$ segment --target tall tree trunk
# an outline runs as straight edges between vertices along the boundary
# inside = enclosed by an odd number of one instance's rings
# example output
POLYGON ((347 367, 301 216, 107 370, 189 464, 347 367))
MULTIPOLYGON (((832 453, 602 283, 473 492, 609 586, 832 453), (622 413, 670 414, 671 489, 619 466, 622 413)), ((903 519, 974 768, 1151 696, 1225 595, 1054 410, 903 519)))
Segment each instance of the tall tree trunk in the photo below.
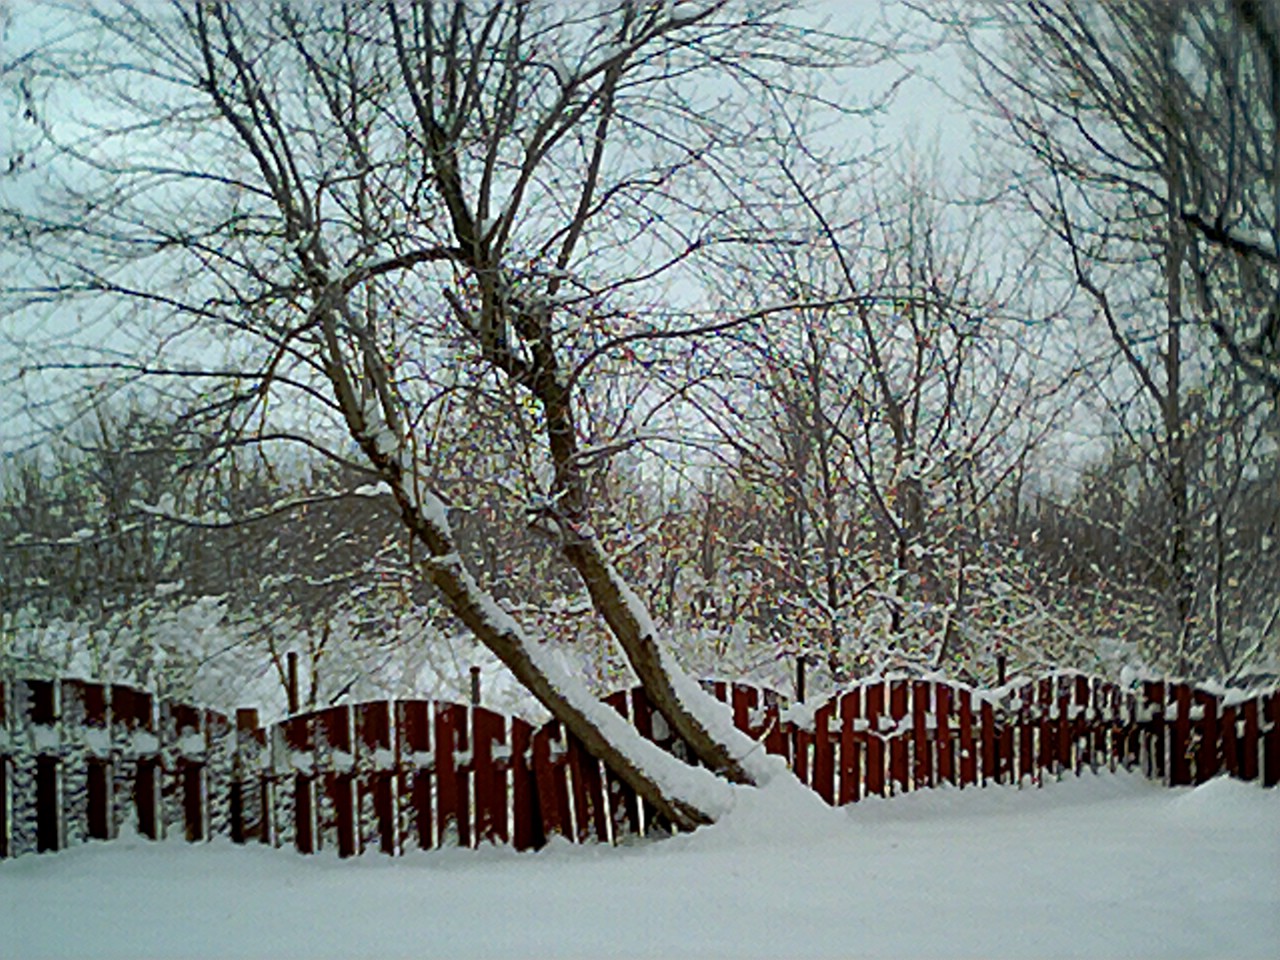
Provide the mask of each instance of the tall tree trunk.
POLYGON ((1181 391, 1182 274, 1186 239, 1181 213, 1183 206, 1183 173, 1180 162, 1180 148, 1176 141, 1179 112, 1173 102, 1176 71, 1174 64, 1173 32, 1171 27, 1164 40, 1165 68, 1171 81, 1166 85, 1164 109, 1166 126, 1165 139, 1166 154, 1167 228, 1165 263, 1167 327, 1164 357, 1165 389, 1162 414, 1167 452, 1166 469, 1168 502, 1171 514, 1166 553, 1172 599, 1173 625, 1178 673, 1185 674, 1189 666, 1189 638, 1193 587, 1188 552, 1188 485, 1181 391))

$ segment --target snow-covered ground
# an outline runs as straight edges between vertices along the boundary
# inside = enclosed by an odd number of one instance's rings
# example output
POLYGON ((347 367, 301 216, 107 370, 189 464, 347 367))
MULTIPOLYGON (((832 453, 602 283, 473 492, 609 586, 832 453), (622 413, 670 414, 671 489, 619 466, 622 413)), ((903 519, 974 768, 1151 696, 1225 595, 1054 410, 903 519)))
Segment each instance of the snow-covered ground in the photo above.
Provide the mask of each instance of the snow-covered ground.
POLYGON ((1042 789, 935 790, 833 811, 792 781, 741 794, 725 821, 691 835, 619 848, 554 845, 539 853, 452 850, 392 859, 370 854, 355 863, 219 842, 199 846, 126 840, 0 863, 0 956, 9 957, 734 957, 1280 957, 1280 791, 1220 779, 1199 788, 1170 790, 1130 774, 1073 777, 1042 789))

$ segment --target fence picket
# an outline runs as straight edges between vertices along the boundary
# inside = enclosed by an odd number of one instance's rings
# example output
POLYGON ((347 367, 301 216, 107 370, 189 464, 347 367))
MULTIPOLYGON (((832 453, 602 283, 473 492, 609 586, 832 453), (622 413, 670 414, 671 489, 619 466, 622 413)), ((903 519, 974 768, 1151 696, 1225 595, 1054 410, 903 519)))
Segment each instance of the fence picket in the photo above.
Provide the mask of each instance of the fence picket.
POLYGON ((982 751, 982 783, 1001 782, 1000 735, 997 726, 994 705, 985 698, 980 706, 982 751))
POLYGON ((956 779, 951 722, 952 687, 943 683, 934 684, 936 727, 936 737, 935 742, 937 762, 936 767, 937 783, 956 784, 956 779))
POLYGON ((763 697, 765 713, 764 718, 765 724, 764 745, 767 753, 785 758, 790 738, 781 720, 781 707, 779 695, 774 690, 765 690, 763 697))
POLYGON ((1280 784, 1280 690, 1268 695, 1265 699, 1265 709, 1266 725, 1264 737, 1265 760, 1264 785, 1270 787, 1280 784))
POLYGON ((471 711, 474 794, 475 798, 477 843, 495 843, 506 844, 509 838, 507 772, 508 768, 506 722, 504 717, 484 707, 473 707, 471 711))
POLYGON ((1191 751, 1192 747, 1191 724, 1191 707, 1192 693, 1190 685, 1184 682, 1170 684, 1168 688, 1168 700, 1175 710, 1174 722, 1169 725, 1169 764, 1168 768, 1169 782, 1171 786, 1189 785, 1192 781, 1191 772, 1191 751))
POLYGON ((1117 728, 1120 747, 1120 762, 1126 770, 1133 771, 1141 768, 1143 761, 1143 751, 1142 742, 1145 731, 1141 721, 1140 691, 1136 688, 1125 691, 1120 691, 1117 728))
POLYGON ((1067 772, 1078 772, 1079 766, 1075 725, 1075 708, 1076 678, 1069 676, 1059 676, 1057 680, 1057 733, 1056 766, 1053 772, 1059 779, 1067 772))
POLYGON ((310 715, 315 729, 314 750, 318 780, 316 824, 317 847, 336 846, 339 857, 350 857, 359 852, 356 795, 356 762, 357 744, 354 737, 350 706, 341 705, 327 708, 310 715))
POLYGON ((396 740, 397 794, 408 801, 400 803, 404 816, 398 820, 397 829, 400 848, 406 850, 412 845, 421 850, 433 849, 436 845, 434 840, 433 789, 435 757, 431 729, 431 703, 426 701, 396 701, 395 714, 397 727, 396 740))
POLYGON ((264 843, 274 842, 269 831, 269 782, 264 766, 266 755, 266 732, 259 728, 257 710, 250 707, 236 710, 235 723, 235 744, 230 801, 231 840, 236 843, 245 843, 254 840, 264 843))
MULTIPOLYGON (((654 711, 643 688, 637 687, 631 691, 630 698, 633 724, 641 736, 662 746, 663 740, 655 736, 654 723, 654 711)), ((655 811, 651 804, 644 800, 640 800, 639 805, 646 832, 654 821, 655 811)), ((788 737, 785 749, 789 749, 790 736, 788 737)))
MULTIPOLYGON (((311 718, 304 715, 289 718, 279 725, 280 736, 273 739, 273 771, 278 781, 292 782, 293 810, 281 804, 272 812, 277 827, 288 825, 281 833, 279 842, 287 842, 291 839, 298 852, 306 854, 314 853, 318 848, 316 833, 316 809, 313 772, 315 767, 311 718)), ((283 795, 276 800, 283 801, 283 795)))
POLYGON ((1222 766, 1229 775, 1235 778, 1240 777, 1240 756, 1237 729, 1237 707, 1233 705, 1223 708, 1220 725, 1222 766))
POLYGON ((1165 717, 1165 710, 1167 702, 1167 687, 1164 682, 1148 681, 1143 684, 1144 703, 1147 727, 1145 742, 1147 749, 1147 775, 1153 779, 1165 780, 1168 775, 1167 759, 1168 743, 1168 729, 1165 717))
MULTIPOLYGON (((751 715, 758 702, 758 691, 754 688, 738 684, 733 684, 728 689, 735 728, 755 736, 752 730, 751 715)), ((717 691, 717 697, 723 701, 726 697, 717 691)), ((724 683, 717 683, 717 689, 724 688, 724 683)))
POLYGON ((854 729, 860 717, 861 709, 861 691, 856 688, 844 693, 839 699, 840 709, 840 739, 839 764, 840 778, 838 803, 843 805, 860 800, 862 775, 860 760, 861 756, 861 742, 854 729))
POLYGON ((512 718, 511 726, 512 774, 512 842, 517 851, 536 849, 545 844, 546 838, 543 829, 543 821, 538 802, 538 790, 533 759, 533 743, 534 729, 531 724, 519 718, 512 718))
MULTIPOLYGON (((132 797, 132 806, 137 833, 151 839, 160 839, 160 820, 158 813, 159 772, 160 768, 159 741, 156 735, 155 702, 151 694, 126 685, 111 686, 110 699, 111 704, 113 751, 120 760, 115 766, 113 792, 118 797, 132 797)), ((117 836, 120 826, 119 819, 126 809, 117 803, 114 813, 117 818, 111 833, 117 836)))
POLYGON ((573 834, 561 727, 558 721, 542 726, 533 736, 533 756, 539 808, 541 813, 544 833, 548 840, 553 833, 572 840, 573 834))
POLYGON ((830 700, 816 711, 814 718, 814 764, 811 787, 829 804, 835 806, 835 783, 836 751, 839 741, 836 735, 831 729, 831 721, 837 708, 838 701, 830 700))
POLYGON ((1002 704, 994 709, 994 721, 997 732, 996 767, 996 782, 1007 784, 1016 783, 1015 723, 1016 711, 1009 704, 1002 704))
POLYGON ((167 772, 172 784, 170 791, 180 799, 180 809, 176 811, 177 816, 165 815, 166 832, 180 828, 188 843, 207 839, 209 830, 205 783, 206 767, 209 745, 207 738, 208 732, 207 711, 187 704, 167 704, 161 714, 164 718, 163 739, 173 745, 173 768, 167 772))
POLYGON ((1089 729, 1085 735, 1089 743, 1089 763, 1095 773, 1102 767, 1111 767, 1109 733, 1112 722, 1111 706, 1112 700, 1111 685, 1098 678, 1092 678, 1090 694, 1090 708, 1087 714, 1086 724, 1089 729))
POLYGON ((791 767, 794 774, 804 784, 811 785, 812 781, 811 764, 810 760, 814 741, 814 735, 812 731, 804 727, 796 725, 792 727, 791 767))
POLYGON ((1259 698, 1255 696, 1243 704, 1243 730, 1240 742, 1241 758, 1239 773, 1240 779, 1248 781, 1257 780, 1259 773, 1259 698))
POLYGON ((908 715, 909 705, 909 687, 905 680, 891 680, 889 691, 889 713, 893 722, 894 732, 888 743, 890 772, 890 780, 895 794, 906 792, 909 788, 910 767, 909 762, 910 738, 900 733, 903 719, 908 715))
POLYGON ((1026 682, 1018 692, 1019 703, 1016 724, 1005 727, 1011 732, 1015 727, 1018 735, 1017 770, 1015 781, 1021 786, 1025 781, 1033 781, 1035 777, 1035 728, 1032 708, 1034 697, 1034 691, 1032 682, 1026 682))
POLYGON ((593 839, 603 843, 609 841, 605 798, 599 760, 590 753, 578 738, 566 731, 566 763, 571 783, 575 824, 574 835, 579 843, 586 843, 593 839))
POLYGON ((109 788, 111 752, 105 689, 103 685, 75 679, 61 681, 61 741, 63 822, 66 842, 73 843, 86 839, 109 839, 111 819, 109 788))
POLYGON ((868 734, 866 738, 866 791, 868 795, 886 796, 886 765, 887 753, 886 744, 881 732, 881 722, 884 717, 885 697, 886 692, 884 681, 878 681, 863 689, 865 693, 864 703, 868 734))
POLYGON ((1036 769, 1034 776, 1037 782, 1042 782, 1044 777, 1054 775, 1057 771, 1059 760, 1058 752, 1059 742, 1059 720, 1053 716, 1057 708, 1056 684, 1053 678, 1047 677, 1039 680, 1036 702, 1032 709, 1037 722, 1037 731, 1038 749, 1035 763, 1036 769))
POLYGON ((1201 718, 1199 722, 1199 739, 1195 755, 1196 768, 1193 782, 1201 784, 1212 778, 1219 771, 1220 751, 1220 733, 1217 712, 1218 698, 1197 689, 1194 693, 1194 702, 1201 712, 1201 718))
POLYGON ((957 691, 959 710, 959 753, 960 787, 978 784, 978 755, 974 732, 975 719, 972 706, 972 694, 970 690, 962 688, 957 691))
POLYGON ((470 818, 470 794, 467 781, 468 761, 464 764, 459 761, 468 752, 467 707, 456 704, 437 702, 434 710, 436 800, 437 804, 437 835, 440 846, 456 845, 466 847, 472 846, 470 818), (447 837, 457 837, 452 844, 447 837))
POLYGON ((355 708, 354 719, 356 729, 354 766, 356 774, 356 812, 355 816, 357 848, 361 851, 369 849, 375 844, 383 854, 394 854, 397 849, 398 828, 395 804, 397 772, 392 741, 393 704, 387 701, 358 704, 355 708))
MULTIPOLYGON (((608 809, 614 841, 618 842, 623 836, 640 834, 641 828, 638 796, 635 791, 606 767, 605 772, 605 787, 608 799, 608 809)), ((619 690, 604 699, 604 703, 612 708, 625 719, 629 719, 629 708, 632 692, 627 690, 619 690)), ((735 704, 735 722, 737 715, 737 708, 735 704)))
POLYGON ((1097 715, 1094 697, 1096 686, 1094 679, 1081 674, 1075 678, 1074 689, 1072 727, 1071 738, 1075 749, 1074 771, 1078 777, 1085 767, 1096 770, 1093 752, 1092 725, 1097 715))
POLYGON ((918 789, 922 786, 934 786, 933 772, 934 768, 932 744, 930 737, 930 720, 932 712, 932 694, 933 684, 928 681, 919 680, 911 682, 911 699, 912 733, 911 739, 914 762, 912 775, 913 787, 918 789))
POLYGON ((33 775, 35 784, 36 848, 38 852, 61 850, 64 845, 62 809, 60 742, 61 738, 58 721, 60 717, 59 686, 55 681, 33 680, 27 682, 29 717, 36 733, 33 775))

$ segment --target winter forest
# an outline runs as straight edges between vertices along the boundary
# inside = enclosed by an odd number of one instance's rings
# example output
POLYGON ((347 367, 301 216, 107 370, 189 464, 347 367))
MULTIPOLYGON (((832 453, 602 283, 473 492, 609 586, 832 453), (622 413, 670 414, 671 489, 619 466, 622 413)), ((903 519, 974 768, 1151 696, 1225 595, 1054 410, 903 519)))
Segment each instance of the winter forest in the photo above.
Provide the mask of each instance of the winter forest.
POLYGON ((287 654, 300 658, 300 708, 395 695, 464 697, 478 665, 487 705, 553 715, 677 825, 715 819, 716 796, 601 715, 593 697, 637 681, 707 769, 740 784, 763 779, 690 678, 756 680, 790 691, 801 659, 812 690, 889 672, 993 684, 999 658, 1014 672, 1069 667, 1125 681, 1148 672, 1249 686, 1280 674, 1280 10, 1259 0, 1080 2, 691 0, 594 2, 97 0, 32 4, 0 1, 0 672, 121 680, 225 710, 245 703, 284 713, 287 654))

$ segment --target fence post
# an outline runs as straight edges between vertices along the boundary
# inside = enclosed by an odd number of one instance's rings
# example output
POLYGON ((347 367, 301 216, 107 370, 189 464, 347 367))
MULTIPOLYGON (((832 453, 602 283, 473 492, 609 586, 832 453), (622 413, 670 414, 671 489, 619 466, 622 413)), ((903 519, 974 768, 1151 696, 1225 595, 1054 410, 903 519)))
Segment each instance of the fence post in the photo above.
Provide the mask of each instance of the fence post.
POLYGON ((798 703, 804 703, 806 696, 806 665, 807 659, 805 654, 801 654, 797 657, 796 676, 796 698, 798 703))
POLYGON ((33 727, 43 727, 48 732, 33 736, 36 747, 35 768, 36 808, 36 849, 40 852, 61 850, 65 845, 64 818, 62 806, 60 712, 60 684, 56 681, 26 681, 30 698, 30 719, 33 727))
POLYGON ((473 707, 481 706, 481 670, 479 666, 474 665, 470 667, 470 702, 473 707))
POLYGON ((290 714, 296 714, 299 710, 298 673, 298 655, 296 651, 289 651, 286 656, 287 672, 287 687, 288 709, 290 714))

